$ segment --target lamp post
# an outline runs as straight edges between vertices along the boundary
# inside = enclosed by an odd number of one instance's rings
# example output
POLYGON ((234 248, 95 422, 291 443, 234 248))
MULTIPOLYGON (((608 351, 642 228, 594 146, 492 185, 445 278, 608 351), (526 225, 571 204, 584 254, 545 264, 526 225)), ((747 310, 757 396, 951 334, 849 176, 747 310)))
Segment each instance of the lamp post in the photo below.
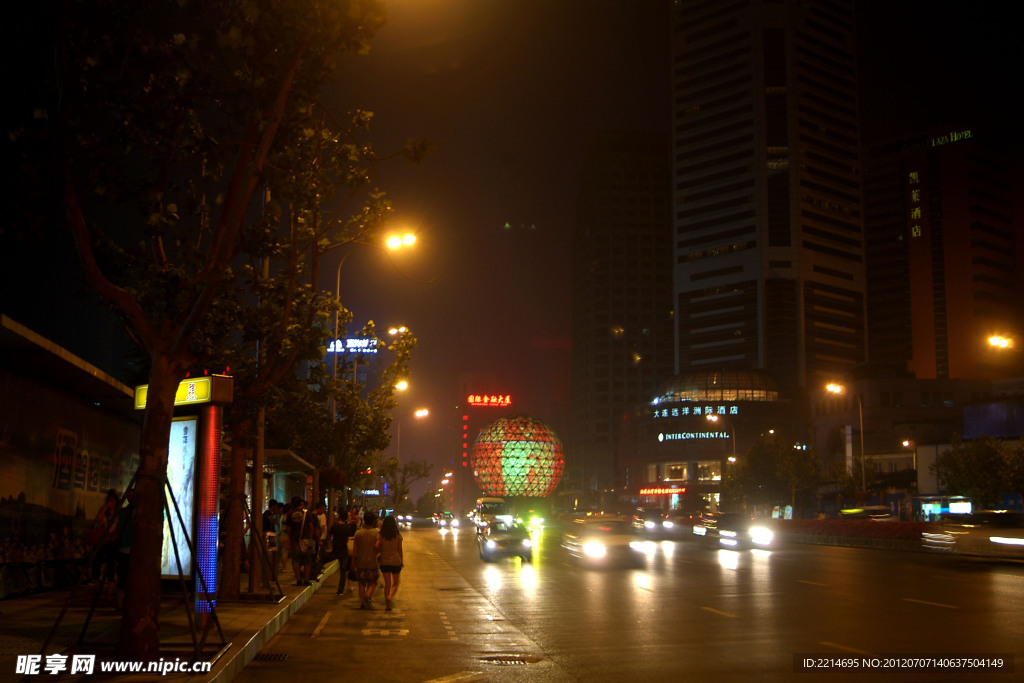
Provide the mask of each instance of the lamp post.
MULTIPOLYGON (((396 436, 395 443, 396 447, 395 451, 396 453, 395 458, 401 463, 400 448, 401 421, 399 420, 395 420, 396 428, 396 436)), ((411 414, 414 419, 421 420, 425 418, 429 415, 429 409, 425 408, 419 408, 411 414)))
MULTIPOLYGON (((346 259, 359 246, 374 246, 368 243, 356 243, 353 248, 346 252, 339 261, 336 271, 336 287, 335 291, 337 307, 334 314, 333 329, 333 343, 334 353, 332 373, 332 380, 337 381, 337 358, 340 351, 338 338, 339 330, 339 313, 337 309, 341 307, 340 296, 340 280, 342 267, 346 259)), ((393 251, 412 246, 416 241, 416 236, 410 232, 403 235, 390 235, 385 238, 385 249, 393 251)), ((334 406, 332 401, 332 416, 334 412, 334 406)))
MULTIPOLYGON (((866 492, 866 487, 864 441, 863 412, 863 408, 862 401, 859 394, 855 394, 857 400, 859 420, 860 438, 860 450, 862 477, 862 490, 866 492)), ((845 386, 840 384, 830 383, 825 388, 830 393, 838 395, 845 393, 845 386)))
MULTIPOLYGON (((735 431, 731 424, 726 423, 731 438, 732 446, 732 455, 728 458, 728 462, 732 464, 736 462, 736 438, 735 431)), ((720 419, 718 415, 714 414, 707 414, 705 417, 708 422, 717 423, 720 419)))
MULTIPOLYGON (((332 389, 336 391, 337 383, 338 355, 342 352, 339 336, 339 311, 341 304, 340 298, 341 270, 348 256, 360 246, 374 246, 370 243, 358 242, 340 258, 336 271, 336 286, 335 290, 336 308, 334 313, 332 346, 334 354, 332 360, 332 389)), ((395 241, 395 236, 388 236, 385 240, 385 245, 388 250, 395 250, 410 246, 415 243, 416 239, 412 233, 407 233, 395 241)), ((336 419, 336 399, 332 396, 330 403, 330 414, 332 421, 336 419)), ((328 516, 333 512, 333 488, 328 494, 328 516)), ((353 379, 358 382, 358 359, 356 359, 353 379)), ((333 455, 331 455, 331 464, 333 467, 333 455)))

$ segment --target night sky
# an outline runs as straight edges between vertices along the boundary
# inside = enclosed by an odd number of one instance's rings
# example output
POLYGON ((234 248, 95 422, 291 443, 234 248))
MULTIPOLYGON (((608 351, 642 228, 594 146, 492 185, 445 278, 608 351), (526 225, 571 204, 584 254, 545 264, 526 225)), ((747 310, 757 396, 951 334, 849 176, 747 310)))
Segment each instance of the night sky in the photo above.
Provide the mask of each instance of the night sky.
MULTIPOLYGON (((355 256, 344 265, 343 298, 361 318, 406 322, 420 338, 413 379, 416 385, 397 417, 423 403, 436 411, 430 425, 403 420, 402 455, 442 461, 450 457, 460 373, 493 372, 513 396, 516 412, 531 413, 568 437, 571 288, 571 239, 576 195, 586 139, 596 130, 609 129, 670 130, 669 2, 610 0, 391 0, 389 22, 374 41, 370 56, 348 60, 336 94, 340 106, 362 106, 376 113, 373 138, 381 151, 400 146, 408 135, 436 140, 438 151, 420 167, 392 166, 378 177, 396 204, 398 218, 416 227, 429 247, 401 258, 404 273, 435 284, 420 285, 398 276, 382 257, 355 256)), ((933 125, 997 127, 1011 133, 1020 49, 1005 20, 989 9, 960 2, 871 2, 858 3, 863 128, 867 140, 903 135, 933 125)))
MULTIPOLYGON (((372 43, 370 55, 345 57, 337 83, 324 97, 337 111, 360 107, 376 113, 370 138, 381 155, 398 150, 409 136, 431 139, 438 149, 418 167, 397 159, 381 166, 373 182, 388 192, 396 208, 395 224, 414 228, 421 238, 417 249, 388 259, 382 252, 364 248, 347 256, 342 272, 342 301, 355 312, 357 324, 373 318, 380 326, 407 324, 421 341, 413 360, 412 387, 400 406, 402 459, 421 458, 439 463, 458 456, 456 441, 460 374, 494 375, 494 385, 479 389, 513 394, 513 412, 532 414, 569 438, 570 392, 571 243, 575 201, 585 142, 593 132, 604 129, 670 131, 669 0, 386 0, 391 18, 372 43), (413 424, 408 415, 423 405, 433 412, 427 421, 413 424)), ((1020 141, 1013 119, 1019 87, 1020 43, 998 4, 872 0, 859 3, 863 130, 869 138, 901 134, 932 124, 985 127, 1020 141)), ((23 322, 45 334, 61 333, 60 342, 101 366, 107 364, 88 349, 88 325, 70 316, 83 308, 66 303, 72 292, 50 292, 31 315, 15 298, 14 275, 4 272, 3 312, 31 318, 23 322)), ((76 267, 73 257, 59 258, 54 247, 43 269, 76 267)), ((32 268, 29 259, 7 253, 3 264, 17 263, 19 277, 32 268)), ((333 290, 336 261, 327 261, 323 288, 333 290)))
POLYGON ((374 41, 370 55, 348 60, 334 96, 341 107, 361 106, 375 112, 371 138, 381 154, 401 146, 409 135, 434 140, 437 151, 416 168, 399 160, 382 169, 376 178, 395 203, 397 224, 413 226, 423 239, 417 249, 391 258, 366 249, 345 259, 341 297, 361 320, 407 324, 419 338, 410 388, 395 419, 402 419, 401 455, 441 462, 460 456, 456 405, 461 401, 460 375, 480 375, 469 387, 512 394, 512 412, 533 415, 567 437, 570 413, 571 237, 584 144, 594 131, 605 129, 667 130, 669 121, 668 8, 661 2, 398 0, 389 3, 390 21, 374 41), (434 411, 430 420, 413 424, 405 415, 422 404, 434 411))

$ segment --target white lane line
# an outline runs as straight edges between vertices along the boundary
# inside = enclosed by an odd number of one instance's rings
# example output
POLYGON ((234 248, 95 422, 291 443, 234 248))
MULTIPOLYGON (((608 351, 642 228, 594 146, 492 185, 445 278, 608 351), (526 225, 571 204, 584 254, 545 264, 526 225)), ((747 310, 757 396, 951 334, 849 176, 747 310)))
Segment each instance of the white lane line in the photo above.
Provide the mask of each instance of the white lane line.
POLYGON ((318 625, 314 630, 311 636, 312 638, 316 638, 326 625, 326 624, 332 613, 331 611, 327 611, 323 617, 320 621, 318 625))
POLYGON ((958 605, 952 605, 948 604, 929 601, 921 600, 910 598, 902 598, 903 601, 948 609, 958 609, 958 605))
POLYGON ((484 680, 488 677, 482 672, 465 671, 440 678, 430 679, 424 683, 461 683, 469 681, 484 680))
POLYGON ((706 606, 702 606, 700 609, 725 617, 736 618, 738 615, 722 611, 706 606))
POLYGON ((806 580, 798 580, 799 583, 801 583, 818 587, 827 587, 827 584, 806 580))
POLYGON ((827 647, 829 647, 852 653, 865 655, 869 654, 868 652, 854 648, 827 641, 823 641, 818 644, 827 647))

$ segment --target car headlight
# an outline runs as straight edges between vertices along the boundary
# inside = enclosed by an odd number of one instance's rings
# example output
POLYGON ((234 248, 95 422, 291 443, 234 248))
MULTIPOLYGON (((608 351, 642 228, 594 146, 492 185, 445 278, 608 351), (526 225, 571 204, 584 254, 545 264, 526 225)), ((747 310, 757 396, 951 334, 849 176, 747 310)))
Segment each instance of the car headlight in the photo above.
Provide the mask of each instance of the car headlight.
POLYGON ((773 542, 774 534, 772 530, 765 527, 761 527, 757 526, 750 529, 750 534, 751 542, 755 544, 765 546, 769 545, 773 542))
POLYGON ((531 548, 533 544, 532 540, 528 539, 523 539, 522 543, 523 547, 530 548, 531 548))
POLYGON ((454 527, 459 527, 460 525, 459 520, 455 519, 454 518, 451 522, 451 526, 454 527))
POLYGON ((645 520, 644 523, 644 527, 647 529, 654 529, 656 525, 655 524, 654 522, 649 520, 645 520))
POLYGON ((588 557, 598 559, 605 557, 607 553, 607 548, 603 543, 595 541, 588 541, 583 544, 583 553, 588 557))
POLYGON ((695 526, 691 529, 695 535, 702 536, 706 536, 706 528, 702 526, 695 526))
POLYGON ((485 544, 488 549, 492 550, 496 548, 497 548, 497 543, 493 540, 487 540, 485 544))
POLYGON ((735 538, 738 534, 734 531, 728 530, 720 530, 720 537, 731 538, 735 538))
POLYGON ((668 520, 664 520, 662 523, 663 528, 667 529, 671 529, 674 527, 674 523, 672 521, 668 520))

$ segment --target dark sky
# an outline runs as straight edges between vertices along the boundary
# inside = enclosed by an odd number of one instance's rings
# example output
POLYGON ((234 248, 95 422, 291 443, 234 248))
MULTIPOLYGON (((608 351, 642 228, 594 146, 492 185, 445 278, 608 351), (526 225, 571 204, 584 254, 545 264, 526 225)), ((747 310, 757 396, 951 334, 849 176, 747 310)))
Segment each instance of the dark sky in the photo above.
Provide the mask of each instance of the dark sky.
MULTIPOLYGON (((670 130, 668 0, 390 0, 390 20, 373 43, 370 56, 348 59, 336 94, 339 106, 361 106, 376 112, 372 138, 381 152, 400 146, 408 135, 436 140, 438 151, 419 168, 393 165, 378 176, 381 184, 394 200, 398 220, 418 228, 425 248, 395 260, 404 274, 433 284, 421 285, 399 276, 379 255, 357 254, 345 264, 343 295, 358 317, 408 324, 420 338, 413 379, 415 386, 396 419, 404 420, 402 457, 450 458, 460 373, 493 372, 513 396, 516 411, 534 415, 568 436, 571 235, 578 178, 587 136, 600 129, 670 130), (408 425, 402 414, 422 404, 435 410, 431 424, 408 425)), ((931 125, 999 126, 1011 131, 1020 49, 1005 20, 988 5, 942 1, 869 1, 859 3, 863 123, 868 138, 899 135, 931 125)))
POLYGON ((377 180, 395 202, 397 224, 414 226, 423 239, 420 247, 388 262, 384 255, 365 249, 345 260, 341 295, 360 320, 371 317, 380 324, 406 323, 419 337, 411 388, 396 419, 402 419, 402 458, 421 457, 439 461, 458 456, 456 404, 460 401, 460 374, 494 375, 494 382, 474 381, 479 390, 512 393, 513 412, 533 415, 567 435, 569 417, 570 253, 576 193, 584 145, 591 132, 602 129, 667 130, 668 124, 668 12, 666 3, 553 0, 396 0, 389 3, 390 21, 373 42, 370 56, 348 59, 335 96, 340 106, 361 106, 375 112, 371 138, 381 154, 402 145, 409 135, 435 140, 438 150, 417 168, 398 161, 381 170, 377 180), (434 412, 429 422, 412 423, 401 416, 424 404, 434 412))

